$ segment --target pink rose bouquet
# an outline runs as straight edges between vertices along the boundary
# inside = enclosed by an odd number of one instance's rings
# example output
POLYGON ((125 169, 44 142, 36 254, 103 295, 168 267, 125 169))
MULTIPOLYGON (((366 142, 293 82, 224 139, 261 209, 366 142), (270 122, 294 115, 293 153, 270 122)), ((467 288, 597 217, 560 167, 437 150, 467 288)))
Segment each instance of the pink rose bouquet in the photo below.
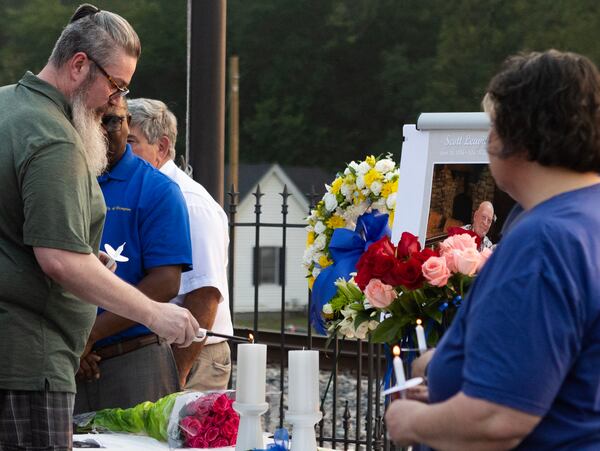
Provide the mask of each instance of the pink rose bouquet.
POLYGON ((350 338, 365 338, 370 335, 374 342, 393 343, 404 340, 405 344, 416 343, 414 333, 416 321, 421 319, 426 327, 429 345, 434 345, 449 325, 467 290, 491 254, 489 249, 478 252, 478 241, 472 233, 456 227, 450 236, 434 248, 422 249, 417 237, 405 231, 396 247, 387 236, 371 244, 358 260, 354 277, 348 281, 340 279, 336 282, 337 292, 333 299, 322 308, 329 335, 350 338))
POLYGON ((233 402, 228 393, 222 393, 217 392, 205 395, 190 403, 181 411, 179 425, 184 438, 184 446, 194 448, 216 448, 236 445, 239 422, 239 417, 232 407, 233 402))
POLYGON ((233 402, 230 391, 209 393, 193 392, 173 393, 154 402, 144 402, 127 409, 113 408, 74 416, 74 423, 77 427, 77 432, 82 433, 99 430, 145 434, 158 440, 168 442, 171 448, 217 448, 235 445, 238 431, 239 417, 232 407, 233 402))

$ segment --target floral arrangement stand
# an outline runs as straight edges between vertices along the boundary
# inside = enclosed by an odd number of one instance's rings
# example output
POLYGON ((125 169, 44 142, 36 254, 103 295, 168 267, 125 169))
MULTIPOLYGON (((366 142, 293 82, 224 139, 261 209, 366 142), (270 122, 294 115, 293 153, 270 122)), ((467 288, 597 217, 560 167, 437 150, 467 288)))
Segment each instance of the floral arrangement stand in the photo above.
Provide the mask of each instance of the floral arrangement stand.
POLYGON ((264 443, 263 434, 261 428, 261 421, 260 416, 266 412, 269 407, 269 403, 250 404, 234 402, 232 407, 240 414, 240 421, 238 431, 236 446, 235 451, 245 451, 255 449, 260 449, 264 448, 264 443))

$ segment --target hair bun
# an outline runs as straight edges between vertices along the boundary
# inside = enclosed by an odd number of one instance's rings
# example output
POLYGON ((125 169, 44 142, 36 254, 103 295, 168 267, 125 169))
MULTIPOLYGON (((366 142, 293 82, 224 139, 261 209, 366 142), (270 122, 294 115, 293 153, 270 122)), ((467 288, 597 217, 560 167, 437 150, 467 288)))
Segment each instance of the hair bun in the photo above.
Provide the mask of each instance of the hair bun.
POLYGON ((99 12, 101 12, 99 8, 91 4, 86 3, 80 5, 76 10, 71 18, 69 23, 72 23, 85 17, 90 16, 99 12))

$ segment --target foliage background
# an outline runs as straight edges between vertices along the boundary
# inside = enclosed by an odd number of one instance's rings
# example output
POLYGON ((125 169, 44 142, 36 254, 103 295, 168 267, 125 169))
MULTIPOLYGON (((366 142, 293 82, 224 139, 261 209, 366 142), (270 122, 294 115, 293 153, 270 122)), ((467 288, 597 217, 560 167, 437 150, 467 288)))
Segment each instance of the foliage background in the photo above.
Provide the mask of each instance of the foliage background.
MULTIPOLYGON (((485 85, 507 55, 523 50, 541 50, 555 48, 583 53, 596 62, 600 62, 600 45, 594 37, 600 18, 600 3, 592 0, 227 0, 227 53, 240 56, 240 153, 243 162, 271 161, 286 164, 313 164, 337 170, 343 162, 362 158, 368 153, 400 152, 403 123, 413 123, 422 111, 477 111, 485 85)), ((96 0, 100 8, 117 12, 128 19, 140 35, 143 51, 131 88, 133 96, 161 98, 174 110, 180 122, 180 137, 184 136, 186 94, 186 0, 96 0)), ((68 0, 0 0, 0 84, 15 83, 27 69, 37 72, 42 68, 58 35, 79 2, 68 0)), ((184 143, 180 138, 178 149, 182 152, 184 143)))

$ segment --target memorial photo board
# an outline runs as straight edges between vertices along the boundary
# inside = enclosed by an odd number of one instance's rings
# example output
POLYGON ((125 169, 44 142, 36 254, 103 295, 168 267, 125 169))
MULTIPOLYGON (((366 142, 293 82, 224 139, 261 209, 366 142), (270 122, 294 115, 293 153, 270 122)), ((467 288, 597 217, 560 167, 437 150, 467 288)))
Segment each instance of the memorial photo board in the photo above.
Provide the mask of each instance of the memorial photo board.
POLYGON ((405 125, 400 167, 400 176, 392 238, 396 244, 404 230, 417 235, 421 243, 436 241, 446 238, 448 227, 461 227, 471 224, 474 212, 484 200, 491 202, 495 209, 495 221, 487 235, 493 240, 497 240, 504 219, 514 203, 506 194, 497 189, 490 172, 486 148, 490 124, 487 113, 422 113, 416 125, 405 125))

